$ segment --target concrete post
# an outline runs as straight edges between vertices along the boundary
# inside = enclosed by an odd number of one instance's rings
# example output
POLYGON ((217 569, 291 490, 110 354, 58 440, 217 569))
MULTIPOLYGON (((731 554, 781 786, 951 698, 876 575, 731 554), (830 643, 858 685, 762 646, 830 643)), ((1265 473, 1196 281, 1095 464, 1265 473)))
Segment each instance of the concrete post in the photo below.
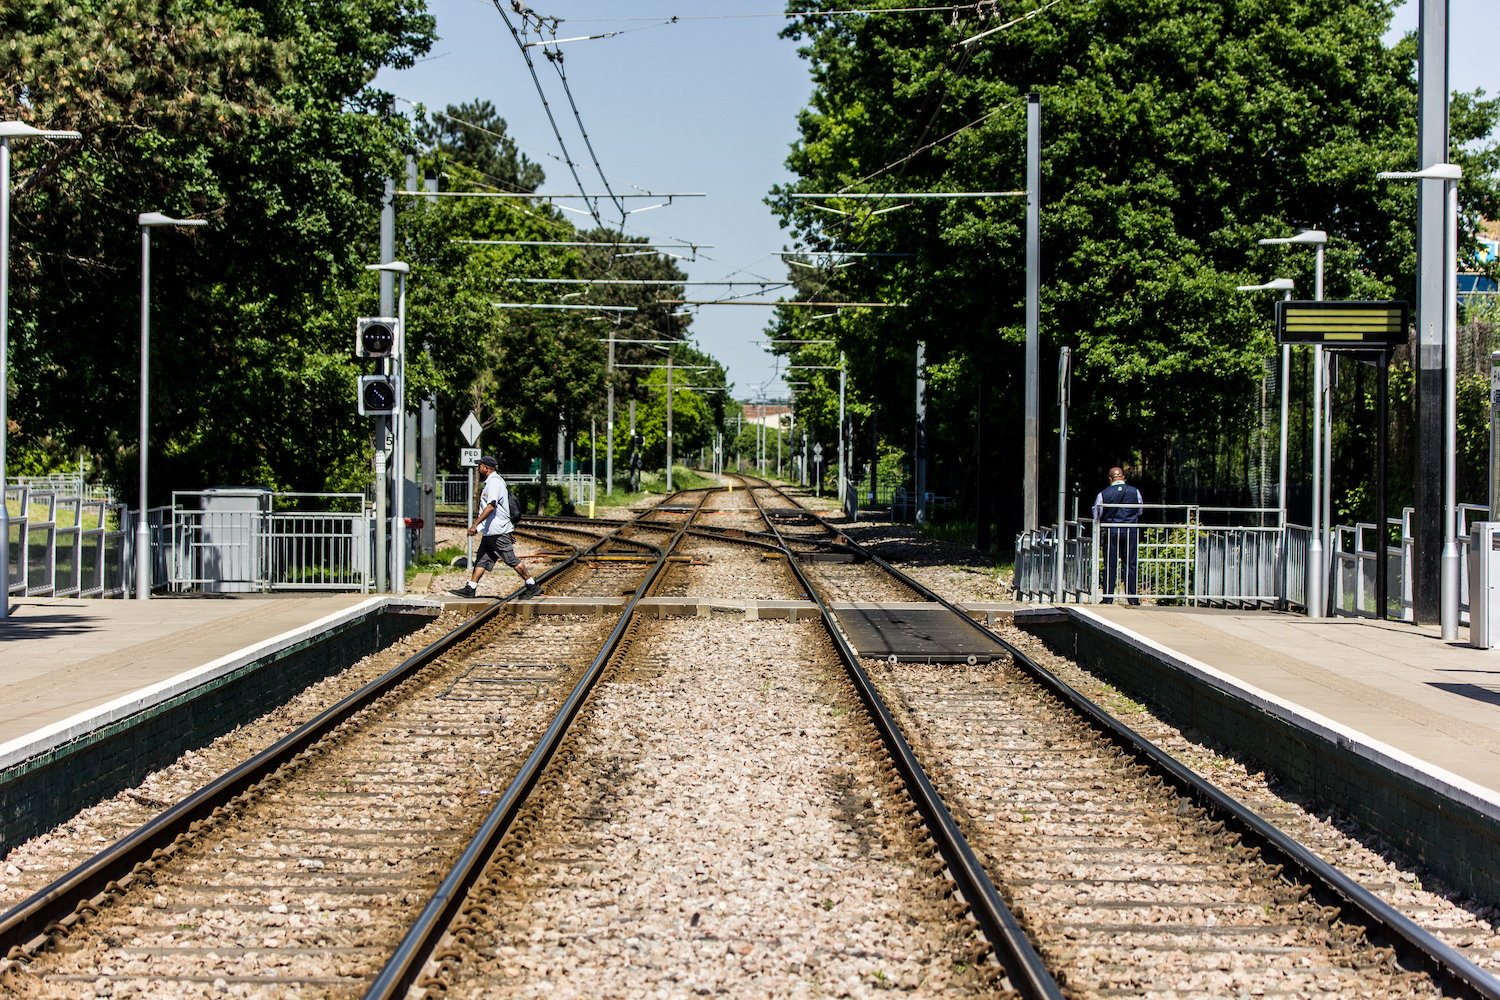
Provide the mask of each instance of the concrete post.
MULTIPOLYGON (((1443 585, 1441 561, 1446 507, 1454 501, 1443 491, 1444 403, 1444 289, 1445 259, 1452 254, 1445 244, 1445 182, 1440 179, 1418 180, 1417 252, 1418 280, 1416 308, 1417 420, 1415 448, 1415 546, 1412 587, 1415 622, 1425 624, 1439 623, 1443 585)), ((1448 96, 1448 0, 1419 0, 1418 57, 1418 169, 1449 161, 1448 96)))

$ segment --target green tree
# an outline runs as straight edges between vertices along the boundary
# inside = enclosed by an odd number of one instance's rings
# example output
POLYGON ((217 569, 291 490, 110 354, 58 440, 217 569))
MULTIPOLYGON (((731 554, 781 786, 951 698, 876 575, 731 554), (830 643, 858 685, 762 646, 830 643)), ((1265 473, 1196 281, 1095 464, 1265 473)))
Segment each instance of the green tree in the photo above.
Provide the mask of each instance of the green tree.
POLYGON ((5 115, 85 133, 82 142, 19 147, 12 255, 13 445, 20 451, 57 444, 94 455, 106 478, 129 494, 135 486, 139 281, 138 212, 152 210, 208 219, 209 225, 193 232, 158 231, 153 250, 152 432, 154 503, 171 489, 242 482, 315 491, 358 479, 358 457, 369 430, 353 413, 352 316, 338 308, 370 259, 381 177, 395 173, 408 126, 367 83, 381 66, 407 66, 432 43, 433 22, 418 0, 319 0, 309 3, 21 0, 1 14, 8 44, 0 50, 5 115))
MULTIPOLYGON (((1375 171, 1414 165, 1413 40, 1388 48, 1381 42, 1393 6, 1384 0, 1097 0, 1059 6, 967 45, 964 41, 1035 6, 1006 1, 954 17, 922 13, 853 17, 817 13, 822 4, 804 4, 787 34, 803 39, 816 86, 788 164, 801 179, 769 200, 804 257, 799 298, 832 301, 889 301, 903 309, 851 310, 818 325, 850 357, 852 413, 879 422, 882 439, 910 440, 915 342, 927 341, 932 479, 952 493, 1003 498, 1002 523, 1018 524, 1024 285, 1024 219, 1021 199, 796 202, 789 193, 1012 190, 1024 187, 1025 95, 1039 93, 1043 113, 1042 218, 1044 384, 1062 343, 1077 352, 1070 464, 1090 485, 1110 464, 1129 464, 1154 498, 1206 496, 1211 486, 1243 487, 1251 394, 1271 353, 1267 302, 1235 293, 1234 285, 1287 273, 1311 290, 1311 254, 1257 248, 1259 236, 1290 234, 1295 223, 1327 228, 1329 297, 1412 297, 1412 187, 1376 182, 1375 171), (972 479, 981 391, 1002 479, 989 487, 972 479), (843 257, 845 251, 899 256, 843 257)), ((1469 217, 1494 205, 1494 149, 1465 150, 1493 130, 1495 104, 1459 95, 1453 117, 1455 158, 1466 163, 1463 197, 1469 217)), ((807 339, 806 310, 783 310, 772 331, 781 340, 807 339)), ((826 414, 827 382, 803 397, 826 414)))
POLYGON ((533 192, 545 181, 543 168, 518 151, 515 141, 506 134, 507 124, 489 101, 480 100, 447 106, 446 112, 432 112, 432 122, 418 121, 417 136, 433 152, 475 172, 480 182, 499 186, 510 191, 533 192))
POLYGON ((494 396, 538 436, 541 452, 541 488, 538 495, 538 513, 544 513, 547 492, 548 444, 557 440, 558 431, 570 414, 581 412, 596 404, 605 387, 606 372, 601 348, 592 332, 580 323, 537 312, 502 325, 498 335, 503 370, 496 373, 494 396))

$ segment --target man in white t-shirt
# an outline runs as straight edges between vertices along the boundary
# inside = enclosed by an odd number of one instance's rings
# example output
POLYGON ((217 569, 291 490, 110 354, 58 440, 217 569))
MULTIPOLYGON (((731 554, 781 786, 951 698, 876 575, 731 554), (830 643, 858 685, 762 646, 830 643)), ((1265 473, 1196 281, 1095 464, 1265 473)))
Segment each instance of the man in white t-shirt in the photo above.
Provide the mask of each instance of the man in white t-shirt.
POLYGON ((541 595, 541 588, 527 571, 523 562, 514 552, 508 491, 503 479, 495 470, 498 463, 494 457, 485 454, 478 461, 479 473, 484 479, 479 516, 467 531, 470 536, 480 535, 480 539, 470 582, 464 587, 449 592, 461 597, 475 597, 477 585, 485 572, 494 568, 497 561, 502 561, 514 569, 525 583, 524 597, 535 597, 541 595))

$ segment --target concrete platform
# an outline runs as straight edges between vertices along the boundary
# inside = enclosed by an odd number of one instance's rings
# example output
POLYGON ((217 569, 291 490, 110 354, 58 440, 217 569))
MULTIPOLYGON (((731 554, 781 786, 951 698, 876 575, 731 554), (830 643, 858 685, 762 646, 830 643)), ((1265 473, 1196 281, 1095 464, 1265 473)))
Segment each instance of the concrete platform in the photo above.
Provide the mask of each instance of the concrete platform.
POLYGON ((369 600, 370 594, 339 594, 199 599, 155 599, 148 601, 37 598, 13 599, 11 617, 0 621, 0 745, 28 734, 369 600))
POLYGON ((1091 612, 1261 690, 1341 724, 1500 794, 1500 649, 1478 650, 1467 646, 1467 629, 1460 629, 1461 642, 1443 643, 1438 628, 1351 618, 1312 620, 1295 614, 1092 605, 1091 612))

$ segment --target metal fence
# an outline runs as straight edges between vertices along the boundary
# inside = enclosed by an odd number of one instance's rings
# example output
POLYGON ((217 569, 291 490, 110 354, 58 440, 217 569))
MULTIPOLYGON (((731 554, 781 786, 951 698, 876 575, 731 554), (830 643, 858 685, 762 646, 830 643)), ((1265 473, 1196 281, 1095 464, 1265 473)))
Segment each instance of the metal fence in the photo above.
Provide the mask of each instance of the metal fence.
POLYGON ((164 545, 152 547, 170 552, 170 585, 177 590, 193 589, 214 592, 246 592, 284 589, 369 591, 373 557, 374 515, 361 494, 315 494, 209 490, 174 492, 171 513, 171 533, 164 545), (342 511, 298 507, 347 507, 342 511))
POLYGON ((128 519, 123 504, 19 484, 6 487, 5 496, 10 522, 10 536, 6 541, 5 578, 11 596, 85 597, 111 596, 123 592, 123 559, 129 555, 124 539, 128 519))
POLYGON ((51 492, 61 497, 73 497, 88 501, 98 501, 114 502, 114 497, 110 490, 102 485, 88 483, 82 473, 40 475, 10 477, 10 487, 27 486, 34 493, 51 492))
MULTIPOLYGON (((1413 574, 1411 568, 1414 557, 1413 508, 1403 508, 1401 518, 1387 518, 1387 535, 1383 540, 1374 523, 1362 522, 1335 526, 1330 541, 1330 601, 1332 614, 1339 616, 1374 617, 1379 611, 1376 578, 1376 560, 1383 542, 1387 563, 1386 609, 1391 616, 1406 621, 1414 620, 1413 574), (1399 531, 1399 545, 1390 545, 1390 529, 1399 531)), ((1460 623, 1467 623, 1469 612, 1468 538, 1474 523, 1489 518, 1489 507, 1460 503, 1457 508, 1460 569, 1460 623)))
POLYGON ((1295 604, 1304 599, 1305 588, 1288 588, 1288 567, 1305 567, 1310 530, 1282 529, 1276 508, 1239 508, 1186 505, 1135 505, 1143 519, 1136 524, 1116 524, 1095 518, 1066 521, 1060 545, 1054 528, 1024 533, 1017 538, 1014 589, 1019 599, 1099 603, 1116 597, 1238 607, 1295 604), (1111 557, 1116 563, 1115 583, 1119 593, 1108 593, 1111 557), (1135 586, 1129 581, 1129 563, 1134 560, 1135 586))
MULTIPOLYGON (((548 486, 562 486, 567 500, 577 506, 583 506, 596 501, 597 480, 594 476, 578 472, 570 472, 562 475, 548 475, 548 486)), ((437 492, 439 506, 467 509, 469 484, 468 475, 447 474, 439 477, 437 492)), ((501 474, 508 488, 515 485, 540 483, 540 476, 533 474, 501 474)), ((476 477, 475 490, 481 489, 482 483, 476 477)))

